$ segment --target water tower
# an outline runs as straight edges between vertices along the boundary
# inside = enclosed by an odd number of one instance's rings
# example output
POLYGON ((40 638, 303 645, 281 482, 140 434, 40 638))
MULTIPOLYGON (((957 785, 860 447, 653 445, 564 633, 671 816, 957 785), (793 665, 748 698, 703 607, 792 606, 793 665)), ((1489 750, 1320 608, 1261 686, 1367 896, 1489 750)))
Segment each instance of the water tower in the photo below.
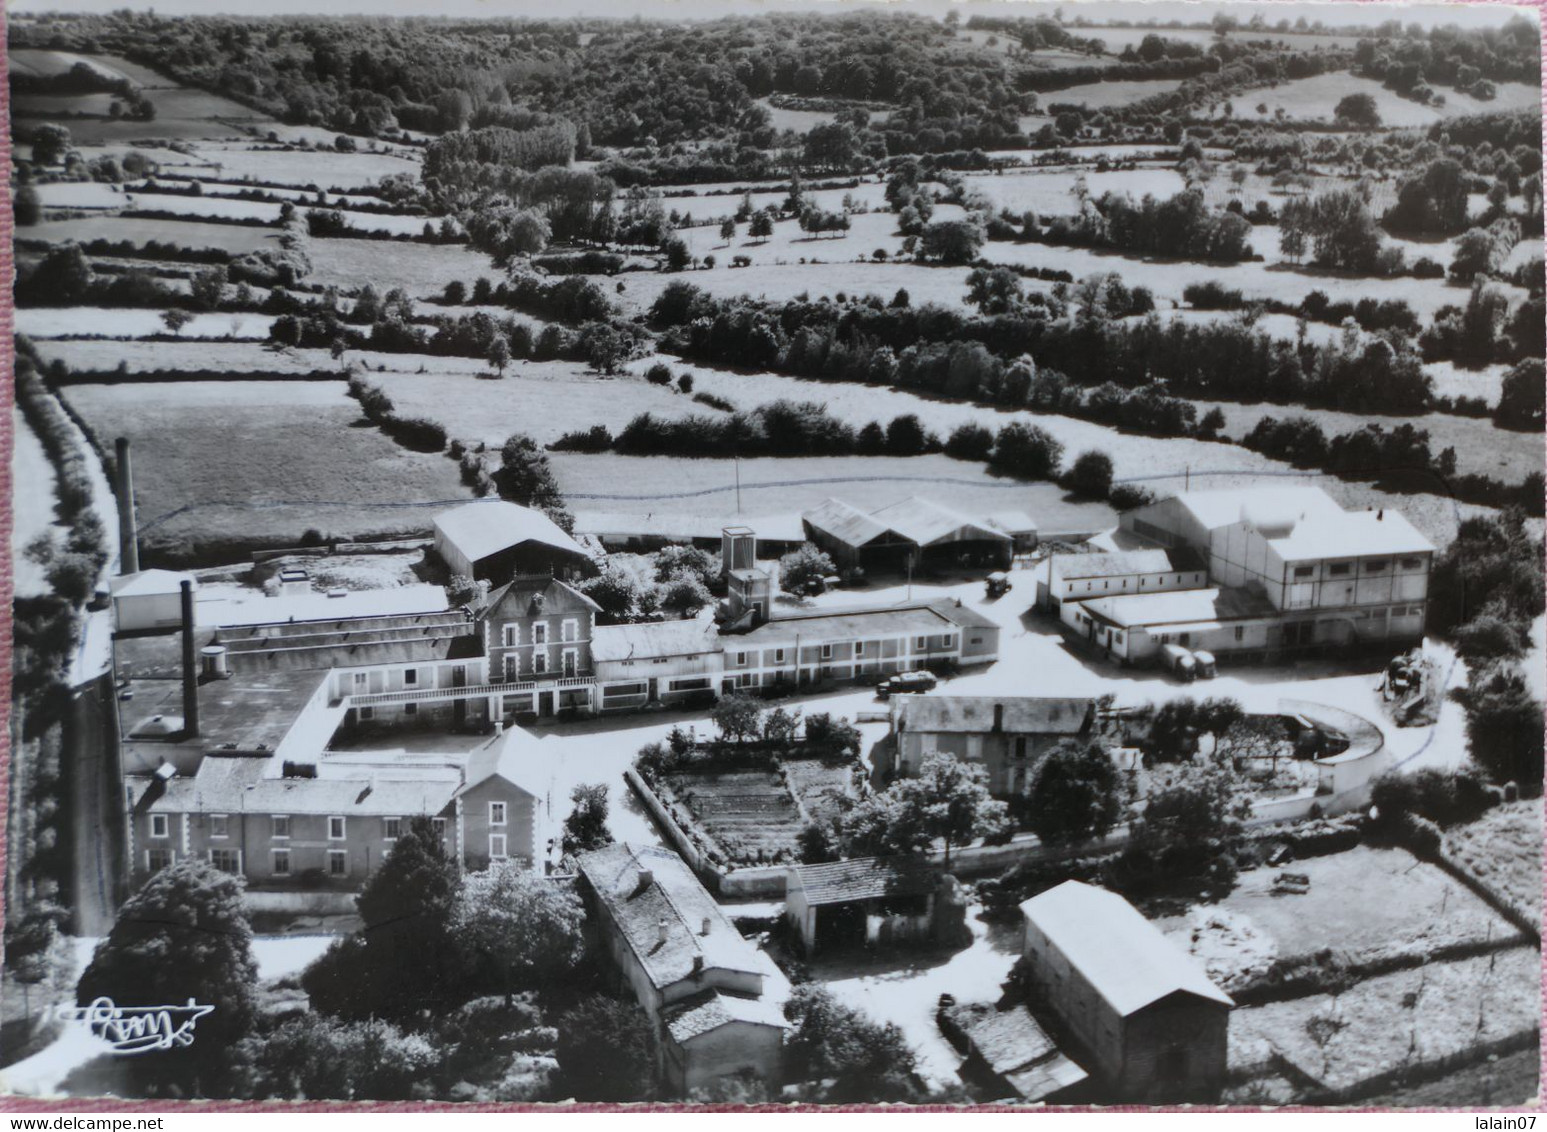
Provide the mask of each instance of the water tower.
POLYGON ((722 528, 722 572, 728 587, 729 620, 733 625, 750 615, 750 625, 754 627, 766 621, 772 602, 772 580, 769 572, 756 565, 756 535, 752 529, 742 526, 722 528))

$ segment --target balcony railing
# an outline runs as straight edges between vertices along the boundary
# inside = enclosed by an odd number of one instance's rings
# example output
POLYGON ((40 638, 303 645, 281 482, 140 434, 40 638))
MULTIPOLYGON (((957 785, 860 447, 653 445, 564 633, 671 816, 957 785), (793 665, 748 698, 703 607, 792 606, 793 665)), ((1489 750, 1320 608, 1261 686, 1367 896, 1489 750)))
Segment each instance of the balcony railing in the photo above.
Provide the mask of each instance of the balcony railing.
POLYGON ((389 692, 346 694, 335 703, 347 708, 411 702, 420 703, 462 699, 472 699, 552 689, 589 687, 595 684, 594 674, 588 674, 574 676, 544 675, 536 679, 438 688, 415 688, 389 692))

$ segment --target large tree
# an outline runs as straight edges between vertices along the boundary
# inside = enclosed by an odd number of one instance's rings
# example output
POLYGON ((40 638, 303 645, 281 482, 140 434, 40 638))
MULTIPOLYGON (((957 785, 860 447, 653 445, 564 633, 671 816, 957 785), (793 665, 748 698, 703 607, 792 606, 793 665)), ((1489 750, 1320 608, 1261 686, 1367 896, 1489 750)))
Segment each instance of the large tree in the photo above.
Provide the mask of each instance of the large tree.
POLYGON ((509 860, 466 876, 451 912, 450 925, 476 983, 505 996, 508 1005, 516 991, 539 989, 565 977, 578 965, 584 954, 584 911, 578 896, 571 885, 543 877, 509 860))
POLYGON ((788 593, 797 594, 804 593, 813 580, 818 581, 836 572, 836 567, 831 557, 811 543, 807 542, 779 559, 779 580, 781 589, 788 593))
POLYGON ((256 990, 257 967, 251 951, 252 933, 242 901, 243 880, 200 861, 186 859, 153 875, 143 888, 124 904, 107 938, 101 942, 77 985, 76 1002, 83 1006, 105 996, 121 1007, 180 1006, 190 1001, 215 1008, 196 1022, 193 1043, 166 1051, 140 1054, 131 1061, 135 1077, 149 1093, 213 1096, 229 1095, 240 1060, 234 1055, 238 1044, 253 1032, 257 1015, 256 990))
POLYGON ((797 986, 784 1005, 785 1016, 793 1028, 784 1047, 790 1076, 818 1091, 811 1099, 827 1103, 859 1103, 900 1102, 922 1099, 914 1079, 916 1058, 902 1031, 894 1023, 879 1024, 850 1006, 840 1003, 826 988, 810 983, 797 986))
POLYGON ((886 790, 854 806, 844 818, 843 829, 851 855, 886 855, 924 852, 937 841, 943 842, 945 862, 949 864, 951 850, 983 837, 997 837, 1010 831, 1007 804, 994 800, 987 791, 987 770, 944 753, 926 755, 917 777, 900 779, 886 790))
POLYGON ((559 1065, 561 1095, 581 1101, 623 1103, 653 1100, 657 1087, 657 1034, 649 1017, 633 1003, 597 995, 586 998, 559 1017, 555 1025, 558 1036, 556 1052, 559 1065))
POLYGON ((1053 748, 1039 769, 1028 804, 1028 825, 1040 839, 1051 844, 1066 844, 1105 835, 1118 821, 1122 808, 1121 783, 1111 758, 1100 745, 1066 741, 1053 748))
POLYGON ((1521 671, 1510 665, 1498 664, 1476 673, 1463 695, 1467 718, 1467 736, 1471 759, 1493 780, 1498 782, 1515 781, 1527 797, 1541 794, 1544 768, 1543 706, 1531 692, 1521 671))
POLYGON ((614 839, 608 827, 608 784, 604 783, 576 785, 571 794, 572 808, 564 823, 562 847, 565 853, 586 851, 610 844, 614 839))

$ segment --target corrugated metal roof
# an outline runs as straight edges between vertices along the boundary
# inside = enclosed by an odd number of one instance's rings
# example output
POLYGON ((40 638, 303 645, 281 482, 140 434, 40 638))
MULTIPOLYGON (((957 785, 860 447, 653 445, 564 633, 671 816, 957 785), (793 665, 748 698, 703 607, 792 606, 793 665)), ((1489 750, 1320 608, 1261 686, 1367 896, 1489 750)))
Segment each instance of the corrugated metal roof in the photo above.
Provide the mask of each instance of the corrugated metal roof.
POLYGON ((434 521, 435 529, 473 563, 525 542, 537 542, 584 557, 589 557, 585 549, 542 512, 505 501, 479 499, 438 515, 434 521))
POLYGON ((1036 926, 1108 1004, 1123 1018, 1178 991, 1231 1007, 1234 1001, 1209 979, 1202 965, 1176 946, 1120 895, 1076 881, 1067 881, 1019 905, 1027 922, 1036 926))
POLYGON ((801 889, 809 906, 823 906, 890 896, 915 895, 932 891, 937 879, 935 870, 927 865, 893 858, 859 858, 823 864, 794 866, 791 870, 791 890, 801 889))
POLYGON ((928 694, 897 696, 898 712, 903 728, 909 731, 978 733, 993 730, 997 709, 1002 709, 1002 730, 1009 733, 1075 735, 1083 730, 1090 715, 1094 700, 1075 698, 1009 696, 1005 697, 974 697, 928 694))
POLYGON ((802 517, 805 523, 837 540, 854 547, 864 546, 889 533, 887 527, 851 504, 835 498, 828 498, 816 507, 804 513, 802 517))
POLYGON ((618 661, 631 659, 679 656, 711 652, 719 649, 718 632, 711 618, 695 619, 595 627, 593 631, 591 646, 593 662, 618 661))
POLYGON ((934 502, 914 495, 871 513, 871 520, 881 523, 922 547, 966 539, 1007 543, 1011 541, 1007 534, 934 502))

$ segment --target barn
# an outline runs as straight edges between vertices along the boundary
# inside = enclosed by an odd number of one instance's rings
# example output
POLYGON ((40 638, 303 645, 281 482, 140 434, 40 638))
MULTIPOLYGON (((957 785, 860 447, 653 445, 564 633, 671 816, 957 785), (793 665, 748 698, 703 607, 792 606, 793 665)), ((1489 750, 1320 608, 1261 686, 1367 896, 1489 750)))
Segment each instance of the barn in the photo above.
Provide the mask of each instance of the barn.
POLYGON ((996 569, 1009 567, 1015 550, 1015 538, 1009 533, 920 497, 908 497, 869 514, 840 499, 830 498, 802 516, 810 540, 827 552, 841 569, 860 568, 867 572, 951 570, 969 566, 996 569))
POLYGON ((474 501, 438 515, 434 523, 434 550, 453 576, 460 575, 501 585, 520 575, 550 575, 568 580, 597 573, 596 563, 589 552, 541 511, 500 500, 474 501))

